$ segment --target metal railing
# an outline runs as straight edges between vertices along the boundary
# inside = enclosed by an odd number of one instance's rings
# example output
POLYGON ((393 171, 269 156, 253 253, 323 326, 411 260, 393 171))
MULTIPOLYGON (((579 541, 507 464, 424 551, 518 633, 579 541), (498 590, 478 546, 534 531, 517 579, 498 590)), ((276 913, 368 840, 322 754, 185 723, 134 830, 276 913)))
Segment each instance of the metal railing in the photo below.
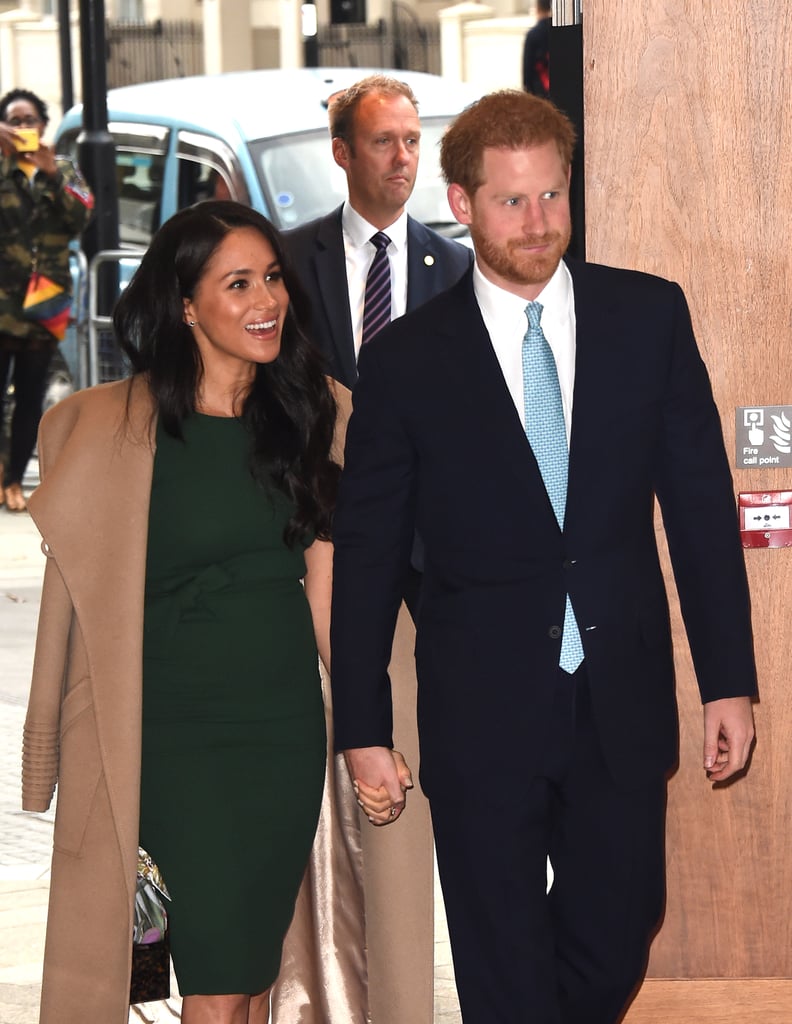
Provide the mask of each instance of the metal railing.
POLYGON ((109 88, 163 79, 204 74, 203 24, 190 21, 165 21, 158 19, 153 22, 138 22, 120 21, 106 22, 107 86, 109 88))
POLYGON ((583 4, 582 0, 553 0, 552 19, 554 25, 561 26, 578 25, 582 23, 582 8, 583 4))
MULTIPOLYGON (((139 263, 143 256, 145 250, 125 249, 98 251, 90 261, 88 268, 88 306, 85 357, 86 372, 85 382, 81 381, 81 386, 88 386, 113 380, 125 375, 124 359, 114 340, 112 329, 112 316, 100 314, 98 306, 99 288, 99 271, 102 266, 113 263, 120 264, 126 261, 133 261, 139 263)), ((82 373, 82 357, 80 363, 82 373)))
POLYGON ((72 271, 74 286, 71 321, 74 327, 74 349, 72 359, 69 359, 72 344, 68 336, 61 345, 68 369, 77 387, 85 386, 84 382, 87 378, 87 369, 85 363, 85 355, 87 351, 87 316, 88 260, 82 249, 70 249, 69 258, 76 263, 76 271, 72 271))
POLYGON ((439 22, 425 23, 409 20, 401 11, 405 5, 400 5, 390 22, 383 19, 371 24, 320 25, 317 36, 320 66, 378 67, 429 72, 437 74, 441 73, 439 22))

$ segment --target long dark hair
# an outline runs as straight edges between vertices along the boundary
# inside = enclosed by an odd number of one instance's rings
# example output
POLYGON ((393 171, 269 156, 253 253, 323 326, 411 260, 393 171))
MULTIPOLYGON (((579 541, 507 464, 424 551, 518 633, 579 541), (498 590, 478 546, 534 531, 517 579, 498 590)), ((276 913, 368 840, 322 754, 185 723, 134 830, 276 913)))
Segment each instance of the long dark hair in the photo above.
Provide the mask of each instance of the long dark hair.
POLYGON ((158 230, 132 279, 116 305, 113 316, 115 335, 136 374, 145 374, 164 430, 174 437, 183 438, 182 422, 195 411, 195 402, 203 372, 202 360, 191 331, 184 322, 183 300, 193 298, 208 262, 230 231, 253 227, 269 242, 280 265, 290 301, 284 321, 280 351, 274 362, 258 365, 240 416, 251 436, 251 472, 262 484, 273 484, 293 501, 296 507, 284 534, 289 545, 298 539, 329 538, 340 469, 330 456, 337 407, 323 369, 321 355, 305 336, 301 326, 308 318, 308 300, 286 256, 279 234, 265 217, 249 206, 229 201, 207 201, 176 213, 158 230))

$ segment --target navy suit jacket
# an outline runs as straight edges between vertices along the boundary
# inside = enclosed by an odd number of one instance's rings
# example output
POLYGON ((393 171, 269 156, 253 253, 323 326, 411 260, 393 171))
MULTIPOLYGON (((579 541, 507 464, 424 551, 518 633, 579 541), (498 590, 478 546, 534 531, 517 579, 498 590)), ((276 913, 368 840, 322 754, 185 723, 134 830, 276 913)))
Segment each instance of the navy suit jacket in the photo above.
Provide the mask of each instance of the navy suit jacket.
MULTIPOLYGON (((311 337, 328 359, 327 373, 351 389, 358 378, 349 302, 341 217, 343 206, 330 214, 284 233, 284 244, 303 286, 311 299, 312 311, 311 337)), ((473 255, 469 248, 440 235, 408 216, 407 237, 407 311, 414 310, 435 295, 453 285, 471 264, 473 255)))
POLYGON ((387 659, 413 532, 417 527, 426 547, 417 641, 422 784, 430 798, 459 783, 476 786, 531 775, 556 677, 566 592, 570 594, 583 639, 594 721, 611 774, 620 786, 637 786, 668 771, 677 757, 678 735, 669 611, 656 545, 654 506, 659 501, 702 700, 754 694, 756 687, 747 585, 730 472, 707 372, 697 350, 685 297, 677 285, 653 276, 571 261, 577 328, 576 367, 565 527, 561 532, 477 306, 470 272, 454 287, 386 328, 362 353, 334 531, 335 557, 332 625, 334 729, 337 749, 392 744, 387 659))

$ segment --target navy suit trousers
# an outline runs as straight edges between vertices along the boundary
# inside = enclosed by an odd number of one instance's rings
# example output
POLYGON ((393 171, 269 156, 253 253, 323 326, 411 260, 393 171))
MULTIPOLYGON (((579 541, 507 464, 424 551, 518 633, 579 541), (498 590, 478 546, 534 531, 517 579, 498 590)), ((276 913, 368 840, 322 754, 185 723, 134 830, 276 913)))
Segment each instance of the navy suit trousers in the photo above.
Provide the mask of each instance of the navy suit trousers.
POLYGON ((541 771, 531 779, 501 778, 488 794, 453 793, 431 801, 439 870, 446 903, 457 985, 465 1024, 615 1024, 644 975, 650 942, 662 916, 665 893, 664 847, 666 779, 626 792, 613 783, 603 760, 591 718, 586 663, 571 677, 562 671, 548 684, 554 687, 551 720, 541 736, 526 737, 526 743, 542 743, 541 771), (553 869, 553 884, 547 893, 547 857, 553 869))

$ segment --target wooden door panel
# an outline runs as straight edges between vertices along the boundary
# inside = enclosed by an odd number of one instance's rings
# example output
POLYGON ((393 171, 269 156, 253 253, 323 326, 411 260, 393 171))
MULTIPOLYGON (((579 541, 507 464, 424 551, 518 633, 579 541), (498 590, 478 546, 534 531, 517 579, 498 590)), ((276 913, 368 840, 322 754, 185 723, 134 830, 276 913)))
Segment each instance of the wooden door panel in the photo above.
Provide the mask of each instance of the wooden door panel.
MULTIPOLYGON (((729 453, 733 459, 735 409, 742 406, 792 404, 792 80, 792 13, 786 0, 725 4, 717 0, 586 0, 584 23, 585 142, 587 253, 590 260, 649 271, 681 282, 688 298, 701 350, 710 371, 729 453)), ((747 551, 761 700, 756 709, 757 743, 748 775, 734 785, 712 792, 701 769, 702 713, 677 605, 673 606, 681 722, 681 765, 670 786, 668 825, 668 905, 665 921, 652 950, 649 975, 658 978, 782 978, 792 976, 792 686, 789 679, 792 662, 792 549, 747 551)), ((792 469, 742 469, 735 471, 735 491, 792 488, 792 469)), ((627 1021, 699 1020, 688 1012, 640 1017, 643 992, 627 1021)), ((782 1020, 769 1017, 722 1017, 717 1020, 782 1020)), ((674 982, 680 999, 694 990, 674 982)), ((792 1002, 787 995, 786 1021, 792 1020, 792 1002)), ((675 592, 665 559, 670 593, 675 592)), ((707 544, 705 523, 700 543, 707 544)))

